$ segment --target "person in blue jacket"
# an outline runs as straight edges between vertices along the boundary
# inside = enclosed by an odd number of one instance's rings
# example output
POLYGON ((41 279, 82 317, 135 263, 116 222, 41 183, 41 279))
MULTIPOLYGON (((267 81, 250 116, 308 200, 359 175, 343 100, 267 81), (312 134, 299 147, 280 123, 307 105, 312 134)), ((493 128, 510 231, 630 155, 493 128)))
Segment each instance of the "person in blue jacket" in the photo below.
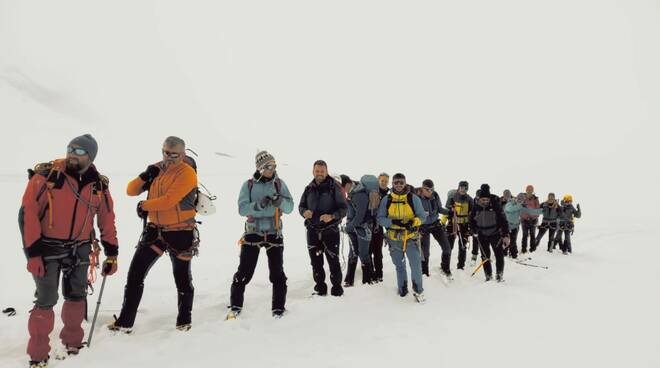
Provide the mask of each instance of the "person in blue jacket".
POLYGON ((423 275, 430 276, 429 268, 430 246, 430 236, 432 235, 441 247, 442 249, 441 267, 443 275, 448 278, 452 277, 450 269, 451 247, 446 233, 444 227, 440 221, 440 214, 448 215, 449 211, 442 206, 441 200, 438 194, 434 189, 434 183, 430 178, 423 181, 422 187, 415 190, 421 201, 427 216, 420 229, 421 245, 423 255, 422 266, 423 275))
POLYGON ((241 246, 240 259, 238 269, 233 278, 231 289, 230 306, 231 310, 227 317, 233 320, 241 311, 243 306, 245 287, 250 281, 254 273, 261 248, 265 248, 268 259, 269 271, 269 278, 273 286, 272 301, 272 315, 277 318, 281 317, 285 311, 285 306, 287 290, 287 279, 283 269, 283 226, 281 216, 292 212, 294 205, 291 193, 283 180, 277 175, 275 158, 266 151, 260 151, 255 158, 256 170, 252 178, 246 181, 241 188, 238 201, 239 215, 247 217, 244 234, 240 242, 241 246))
POLYGON ((380 225, 386 228, 386 240, 389 246, 390 254, 396 269, 398 292, 401 297, 405 297, 408 293, 407 278, 405 261, 407 257, 411 270, 413 294, 417 302, 424 302, 421 261, 421 251, 419 241, 419 228, 426 218, 423 206, 419 197, 410 191, 403 174, 398 173, 393 176, 393 182, 392 192, 382 199, 379 207, 377 220, 380 225))
POLYGON ((519 193, 515 199, 509 199, 504 207, 504 211, 508 224, 509 228, 510 246, 504 249, 504 255, 510 255, 510 258, 517 259, 518 255, 517 242, 517 237, 519 232, 521 221, 521 213, 526 213, 532 215, 541 215, 544 210, 540 209, 527 208, 524 204, 525 200, 525 193, 519 193))

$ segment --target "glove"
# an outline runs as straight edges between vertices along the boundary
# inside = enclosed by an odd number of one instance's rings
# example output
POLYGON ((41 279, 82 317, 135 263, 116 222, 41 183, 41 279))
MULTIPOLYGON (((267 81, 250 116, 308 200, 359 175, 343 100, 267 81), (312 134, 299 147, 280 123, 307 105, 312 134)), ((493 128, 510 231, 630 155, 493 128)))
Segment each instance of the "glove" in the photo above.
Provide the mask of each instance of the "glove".
POLYGON ((152 182, 159 174, 160 173, 160 169, 155 165, 149 165, 145 171, 140 174, 139 175, 140 179, 148 183, 152 182))
POLYGON ((260 202, 259 201, 259 206, 262 210, 263 209, 267 207, 272 204, 272 198, 269 196, 265 196, 267 197, 262 198, 260 202))
POLYGON ((421 218, 415 217, 412 222, 412 226, 413 228, 417 228, 421 226, 422 224, 421 218))
POLYGON ((392 220, 392 225, 395 225, 400 227, 404 227, 406 226, 402 220, 392 220))
POLYGON ((137 205, 136 211, 139 218, 145 219, 148 215, 148 212, 143 209, 142 206, 142 205, 144 201, 140 201, 137 205))
POLYGON ((106 275, 110 276, 116 273, 118 266, 117 262, 117 258, 113 256, 109 257, 107 257, 103 264, 102 275, 106 275))
POLYGON ((276 207, 279 207, 283 200, 281 195, 276 195, 272 198, 271 203, 272 205, 276 207))
POLYGON ((580 211, 581 211, 580 208, 580 204, 577 204, 577 210, 580 211))
POLYGON ((43 260, 41 256, 37 256, 35 257, 30 257, 28 260, 27 266, 27 270, 31 273, 36 277, 43 277, 45 274, 45 267, 43 263, 43 260))

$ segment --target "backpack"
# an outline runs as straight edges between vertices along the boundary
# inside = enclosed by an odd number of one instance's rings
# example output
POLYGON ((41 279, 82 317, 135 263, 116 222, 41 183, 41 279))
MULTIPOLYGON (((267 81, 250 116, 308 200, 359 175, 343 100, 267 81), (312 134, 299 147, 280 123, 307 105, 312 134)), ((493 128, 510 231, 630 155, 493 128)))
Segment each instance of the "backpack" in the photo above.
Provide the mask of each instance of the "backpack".
POLYGON ((376 176, 372 175, 363 175, 360 180, 360 182, 367 193, 369 200, 369 204, 368 209, 374 218, 379 208, 381 198, 380 197, 380 190, 379 182, 376 176))
MULTIPOLYGON (((208 216, 213 214, 217 211, 213 202, 213 201, 217 199, 217 196, 212 195, 208 189, 200 182, 198 182, 199 186, 195 187, 195 198, 194 202, 195 208, 197 213, 203 216, 208 216), (204 189, 205 192, 200 191, 200 186, 204 189)), ((183 161, 194 169, 195 173, 197 173, 197 165, 195 160, 190 156, 186 154, 183 161)), ((187 149, 187 150, 196 155, 194 151, 187 149)))

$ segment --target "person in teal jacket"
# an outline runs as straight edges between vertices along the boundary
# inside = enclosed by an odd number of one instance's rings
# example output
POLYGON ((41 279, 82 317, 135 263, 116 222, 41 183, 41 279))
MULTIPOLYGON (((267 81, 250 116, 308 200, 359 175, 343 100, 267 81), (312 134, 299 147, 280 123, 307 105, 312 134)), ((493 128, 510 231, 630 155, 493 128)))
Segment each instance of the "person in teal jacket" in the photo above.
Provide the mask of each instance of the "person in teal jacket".
POLYGON ((274 157, 266 151, 258 152, 255 160, 257 169, 252 178, 246 181, 241 188, 238 201, 239 215, 247 217, 244 234, 240 242, 241 246, 240 259, 238 269, 233 278, 231 289, 230 305, 231 311, 226 318, 233 319, 241 312, 243 306, 245 287, 250 281, 254 273, 261 248, 265 248, 268 257, 269 273, 269 278, 273 286, 272 305, 272 312, 274 317, 278 318, 282 316, 285 310, 286 292, 287 294, 286 276, 283 269, 283 231, 282 214, 290 214, 294 207, 293 199, 286 184, 276 173, 276 162, 274 157))
POLYGON ((515 200, 509 200, 504 207, 504 210, 509 228, 509 233, 511 241, 509 247, 504 250, 506 256, 507 252, 514 260, 518 257, 517 238, 521 222, 521 214, 524 213, 531 215, 540 215, 544 211, 541 209, 535 209, 524 207, 525 197, 525 193, 519 193, 515 200))

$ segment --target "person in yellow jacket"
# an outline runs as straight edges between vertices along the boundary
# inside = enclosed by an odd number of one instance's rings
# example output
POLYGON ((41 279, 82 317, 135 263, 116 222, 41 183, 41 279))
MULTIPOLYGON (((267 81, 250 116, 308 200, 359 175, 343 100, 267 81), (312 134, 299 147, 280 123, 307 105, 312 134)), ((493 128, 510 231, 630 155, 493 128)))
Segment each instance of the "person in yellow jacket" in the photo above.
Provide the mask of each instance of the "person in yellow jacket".
POLYGON ((404 174, 398 173, 393 176, 393 182, 392 192, 382 199, 379 208, 377 220, 378 224, 386 228, 385 237, 390 250, 390 254, 396 269, 399 296, 404 297, 408 294, 407 275, 405 261, 407 257, 410 265, 413 291, 414 296, 417 302, 424 302, 422 275, 421 252, 419 237, 419 229, 426 217, 422 203, 419 197, 410 191, 410 187, 406 183, 404 174))
POLYGON ((187 160, 184 141, 177 137, 168 137, 162 147, 163 161, 148 166, 146 170, 128 184, 127 191, 128 196, 137 196, 148 190, 147 199, 138 203, 138 215, 144 219, 148 218, 130 266, 128 273, 121 313, 114 323, 109 326, 109 330, 130 332, 134 324, 138 307, 140 303, 147 273, 163 253, 168 252, 172 263, 178 298, 178 313, 176 324, 177 330, 186 331, 190 329, 194 292, 191 271, 191 258, 197 252, 198 238, 195 217, 195 203, 197 192, 197 176, 193 161, 187 160))

